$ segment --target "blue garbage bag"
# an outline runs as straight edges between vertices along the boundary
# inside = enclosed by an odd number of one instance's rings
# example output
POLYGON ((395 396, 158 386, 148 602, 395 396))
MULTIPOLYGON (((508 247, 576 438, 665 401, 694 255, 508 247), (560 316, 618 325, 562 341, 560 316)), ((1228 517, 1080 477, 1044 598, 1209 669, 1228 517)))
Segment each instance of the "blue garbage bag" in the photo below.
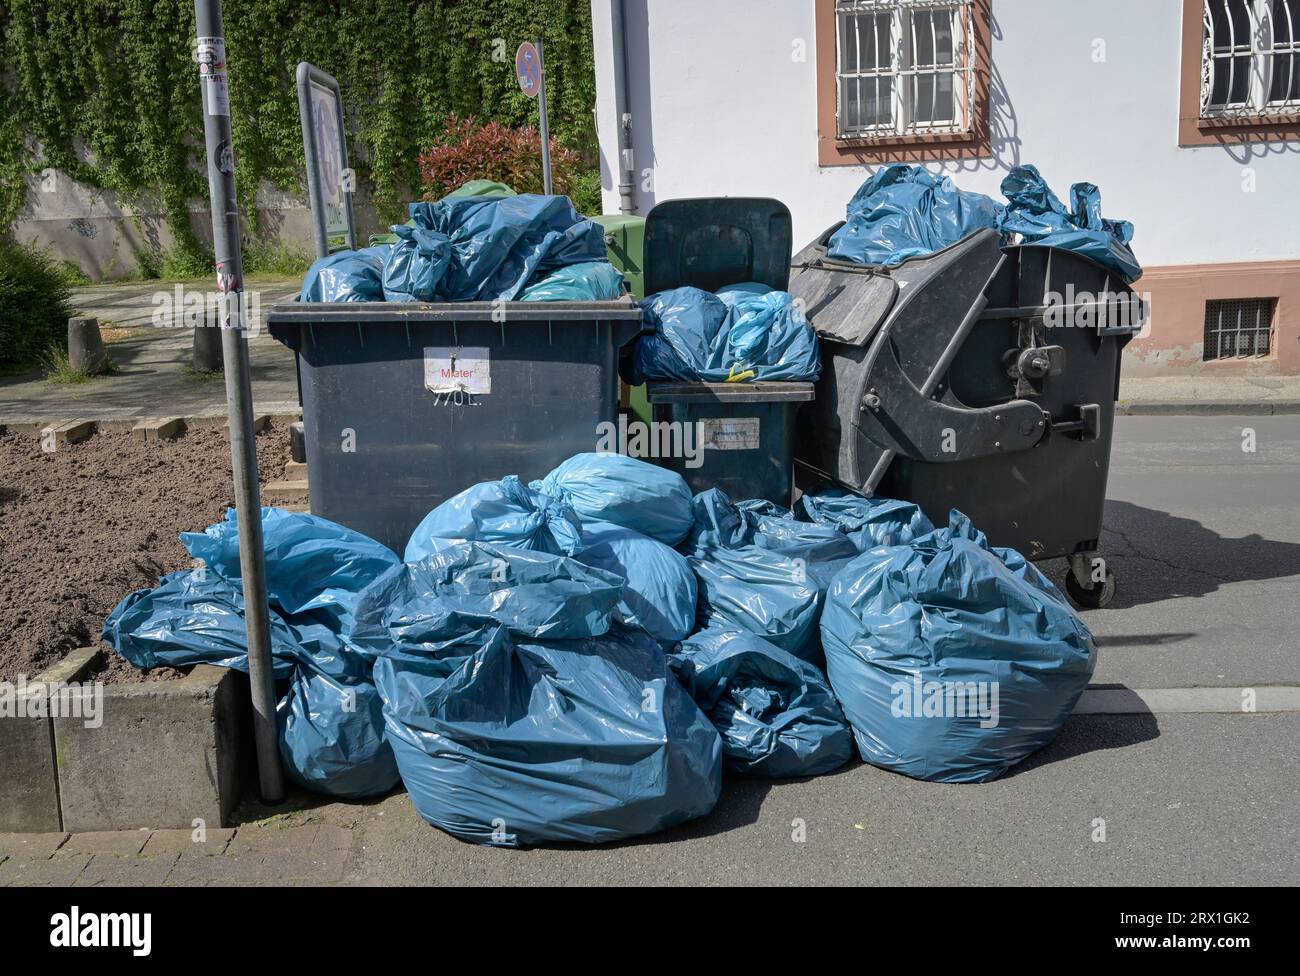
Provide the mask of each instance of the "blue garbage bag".
POLYGON ((279 748, 286 774, 307 789, 348 800, 388 793, 400 780, 391 747, 385 740, 382 701, 370 680, 342 680, 306 664, 296 669, 288 691, 278 704, 279 748))
POLYGON ((697 582, 689 562, 677 551, 650 537, 622 526, 603 522, 585 522, 582 531, 582 547, 573 558, 584 564, 610 573, 624 580, 615 618, 627 627, 639 627, 663 644, 671 644, 688 636, 694 628, 697 600, 697 582))
POLYGON ((820 775, 837 769, 851 758, 854 746, 850 729, 823 673, 815 666, 746 631, 709 628, 682 642, 672 660, 673 668, 721 736, 725 769, 773 778, 820 775))
POLYGON ((561 267, 528 285, 518 297, 518 301, 602 301, 619 299, 623 294, 624 276, 607 261, 589 261, 561 267))
POLYGON ((603 228, 577 213, 568 197, 523 194, 509 197, 487 196, 448 197, 433 203, 422 202, 410 204, 411 231, 424 232, 427 243, 440 242, 447 248, 447 263, 434 288, 434 298, 439 301, 517 300, 528 284, 564 266, 606 260, 603 228))
POLYGON ((483 646, 502 625, 512 634, 527 637, 570 638, 597 636, 609 628, 626 585, 621 578, 563 556, 477 542, 457 542, 446 545, 420 561, 400 566, 381 577, 361 595, 348 643, 372 658, 379 656, 410 657, 421 662, 426 674, 446 677, 483 646))
POLYGON ((391 228, 398 237, 397 242, 392 245, 384 263, 382 273, 383 299, 390 302, 432 302, 437 300, 452 257, 452 242, 444 235, 423 226, 396 225, 391 228))
POLYGON ((641 533, 670 546, 676 546, 686 535, 694 522, 691 491, 680 474, 642 460, 615 453, 585 453, 572 456, 529 487, 568 504, 582 521, 610 522, 641 533))
MULTIPOLYGON (((396 554, 382 544, 354 530, 318 516, 268 507, 261 509, 268 598, 270 605, 291 616, 314 610, 337 621, 336 633, 345 629, 357 595, 384 572, 400 562, 396 554)), ((202 533, 181 533, 181 540, 193 558, 199 559, 215 574, 238 585, 241 578, 237 515, 234 508, 228 509, 224 521, 213 525, 202 533)))
POLYGON ((1000 214, 1000 206, 986 195, 958 189, 948 176, 936 176, 921 166, 893 164, 879 169, 860 187, 847 206, 846 223, 831 236, 827 253, 829 258, 869 265, 896 265, 911 257, 927 255, 955 243, 976 230, 997 227, 1000 214))
POLYGON ((404 562, 417 562, 450 542, 467 540, 498 543, 519 548, 559 554, 571 554, 581 548, 580 519, 568 504, 524 485, 517 476, 512 475, 495 482, 483 482, 469 488, 431 510, 412 533, 405 549, 404 562))
POLYGON ((1127 221, 1106 219, 1101 216, 1100 190, 1092 183, 1081 182, 1071 186, 1071 207, 1068 212, 1033 165, 1021 165, 1012 169, 1002 181, 1001 189, 1009 201, 999 218, 999 228, 1005 233, 1019 233, 1021 244, 1059 247, 1079 252, 1116 272, 1129 284, 1141 277, 1142 269, 1129 245, 1133 235, 1133 225, 1127 221))
POLYGON ((845 534, 860 552, 878 545, 898 545, 907 543, 934 530, 933 524, 915 503, 876 497, 868 498, 837 487, 826 487, 802 495, 795 506, 796 517, 808 522, 835 527, 845 534))
POLYGON ((633 386, 649 381, 676 380, 690 382, 817 381, 821 369, 816 335, 790 294, 755 283, 744 283, 718 290, 716 295, 687 285, 648 296, 641 304, 644 322, 654 331, 637 339, 625 378, 633 386))
POLYGON ((542 641, 512 636, 501 626, 481 649, 449 676, 429 675, 420 660, 385 656, 376 662, 375 681, 385 704, 386 733, 416 810, 425 820, 463 840, 510 847, 560 841, 601 843, 665 829, 709 812, 721 794, 721 744, 717 733, 669 668, 665 654, 648 634, 618 627, 599 637, 565 641, 542 641))
POLYGON ((791 654, 815 662, 818 658, 816 631, 821 609, 821 596, 818 584, 805 560, 751 545, 732 549, 718 548, 689 557, 698 585, 697 623, 699 627, 743 628, 762 637, 791 654))
POLYGON ((758 499, 733 503, 720 488, 699 492, 694 501, 695 524, 683 548, 693 553, 691 563, 699 582, 700 597, 697 624, 737 625, 816 665, 822 660, 817 626, 825 594, 834 575, 859 552, 850 539, 834 526, 799 521, 770 501, 758 499))
POLYGON ((338 252, 319 259, 312 264, 304 278, 299 298, 303 302, 367 302, 384 300, 383 277, 385 263, 392 249, 392 245, 380 245, 374 247, 338 252))
POLYGON ((755 499, 734 502, 720 489, 714 488, 698 493, 693 502, 694 522, 685 547, 697 553, 716 547, 735 548, 753 545, 816 563, 843 560, 857 555, 858 549, 843 531, 833 524, 797 520, 792 514, 769 500, 755 499))
MULTIPOLYGON (((138 589, 124 598, 107 617, 101 636, 126 660, 143 671, 162 666, 184 668, 203 663, 248 672, 247 642, 242 589, 206 569, 175 572, 163 577, 158 587, 138 589)), ((288 678, 303 654, 297 635, 275 610, 270 611, 270 636, 273 672, 277 678, 288 678)))
POLYGON ((821 625, 829 680, 854 730, 859 751, 864 761, 920 779, 947 782, 989 781, 1053 740, 1086 687, 1096 665, 1094 638, 1062 594, 1017 552, 992 547, 955 509, 948 525, 905 545, 871 548, 846 566, 832 583, 821 625))

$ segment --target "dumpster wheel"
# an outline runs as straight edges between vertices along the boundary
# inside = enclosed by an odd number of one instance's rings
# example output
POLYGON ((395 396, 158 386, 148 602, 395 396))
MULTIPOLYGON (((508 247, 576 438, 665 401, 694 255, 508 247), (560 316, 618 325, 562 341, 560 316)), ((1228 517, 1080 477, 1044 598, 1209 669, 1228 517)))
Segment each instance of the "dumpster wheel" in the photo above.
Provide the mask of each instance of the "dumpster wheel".
POLYGON ((1078 606, 1088 609, 1098 609, 1106 607, 1111 601, 1116 589, 1116 578, 1114 572, 1107 569, 1103 583, 1089 587, 1082 585, 1072 570, 1065 572, 1065 587, 1070 597, 1078 606))

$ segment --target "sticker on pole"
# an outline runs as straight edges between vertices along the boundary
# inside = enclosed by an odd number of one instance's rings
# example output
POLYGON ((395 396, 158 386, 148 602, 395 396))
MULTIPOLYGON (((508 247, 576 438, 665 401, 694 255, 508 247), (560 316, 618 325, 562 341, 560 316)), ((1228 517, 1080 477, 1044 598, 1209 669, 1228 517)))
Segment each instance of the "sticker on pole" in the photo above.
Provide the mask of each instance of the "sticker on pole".
POLYGON ((230 112, 225 53, 224 39, 220 37, 198 37, 196 43, 195 54, 199 67, 204 107, 207 114, 215 116, 229 116, 230 112))
POLYGON ((515 61, 517 80, 521 90, 527 97, 534 98, 540 93, 542 81, 541 58, 535 46, 530 42, 526 41, 521 44, 517 50, 515 61))
POLYGON ((704 449, 719 450, 754 450, 760 447, 760 419, 756 417, 744 417, 740 418, 708 418, 700 421, 702 445, 704 449))
POLYGON ((424 347, 424 380, 426 389, 438 394, 466 393, 471 394, 487 394, 491 392, 490 369, 490 353, 488 347, 424 347))

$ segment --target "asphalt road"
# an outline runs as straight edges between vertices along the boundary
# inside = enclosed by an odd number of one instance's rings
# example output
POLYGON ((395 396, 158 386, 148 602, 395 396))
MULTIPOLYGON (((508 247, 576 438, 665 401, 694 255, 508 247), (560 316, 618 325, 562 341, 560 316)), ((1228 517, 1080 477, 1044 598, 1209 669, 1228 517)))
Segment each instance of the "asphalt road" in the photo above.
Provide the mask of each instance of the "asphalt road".
MULTIPOLYGON (((612 847, 508 851, 463 845, 420 821, 403 793, 371 805, 321 808, 322 817, 346 817, 357 833, 348 875, 360 883, 499 884, 1173 884, 1300 884, 1300 712, 1299 713, 1074 715, 1054 743, 995 783, 961 786, 923 783, 857 763, 831 776, 783 784, 733 778, 712 815, 667 833, 612 847), (806 840, 792 839, 796 819, 806 823, 806 840)), ((1120 579, 1113 606, 1084 614, 1103 644, 1094 684, 1146 689, 1300 683, 1300 417, 1135 417, 1118 419, 1102 549, 1120 579), (1242 451, 1245 428, 1254 429, 1254 452, 1242 451)), ((1065 565, 1045 565, 1058 579, 1065 565)))

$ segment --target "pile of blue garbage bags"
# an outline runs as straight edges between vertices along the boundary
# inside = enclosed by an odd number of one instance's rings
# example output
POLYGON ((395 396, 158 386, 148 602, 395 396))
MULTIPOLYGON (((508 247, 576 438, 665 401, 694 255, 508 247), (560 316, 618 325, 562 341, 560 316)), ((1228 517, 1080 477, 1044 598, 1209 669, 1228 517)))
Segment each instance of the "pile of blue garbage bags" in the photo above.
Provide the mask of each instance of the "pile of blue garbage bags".
POLYGON ((816 333, 791 295, 760 283, 746 282, 710 292, 688 285, 650 295, 640 304, 647 333, 638 340, 623 369, 623 379, 634 387, 648 381, 668 381, 725 383, 768 381, 815 382, 821 374, 816 333))
POLYGON ((957 188, 949 177, 934 175, 921 166, 894 164, 879 168, 861 187, 847 205, 846 222, 831 237, 827 253, 830 258, 861 264, 893 266, 913 257, 927 255, 953 244, 974 231, 987 227, 1022 245, 1051 246, 1076 251, 1108 267, 1129 284, 1141 277, 1142 270, 1130 246, 1134 230, 1131 222, 1102 218, 1100 192, 1096 185, 1084 182, 1072 184, 1068 211, 1033 165, 1016 165, 1001 182, 1001 190, 1007 202, 1000 205, 986 195, 957 188))
MULTIPOLYGON (((314 516, 268 508, 262 512, 281 753, 288 776, 311 790, 348 799, 383 794, 403 782, 422 818, 464 841, 504 846, 609 841, 662 830, 708 813, 718 801, 726 775, 808 777, 837 771, 853 758, 922 779, 964 783, 992 779, 1054 738, 1094 671, 1094 638, 1055 587, 1016 552, 994 548, 956 511, 947 527, 935 528, 916 505, 829 488, 803 495, 793 512, 763 500, 733 500, 715 488, 693 496, 679 474, 617 454, 580 454, 531 484, 513 476, 473 486, 429 511, 399 555, 355 531, 314 516)), ((107 619, 103 637, 138 668, 208 664, 247 670, 236 516, 223 522, 181 538, 198 566, 126 597, 107 619)))
POLYGON ((331 254, 316 261, 306 274, 299 297, 302 302, 411 302, 612 300, 623 294, 623 276, 608 262, 602 227, 577 213, 570 199, 561 195, 513 194, 450 196, 435 202, 410 203, 410 221, 392 228, 397 242, 331 254))

